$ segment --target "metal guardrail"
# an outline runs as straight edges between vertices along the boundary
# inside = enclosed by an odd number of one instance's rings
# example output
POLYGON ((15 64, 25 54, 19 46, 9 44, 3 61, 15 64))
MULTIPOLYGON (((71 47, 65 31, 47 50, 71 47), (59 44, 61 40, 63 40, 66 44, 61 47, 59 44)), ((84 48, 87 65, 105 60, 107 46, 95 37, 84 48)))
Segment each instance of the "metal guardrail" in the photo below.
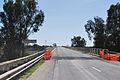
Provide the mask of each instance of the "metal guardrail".
POLYGON ((65 47, 67 48, 79 51, 83 51, 83 52, 87 53, 98 56, 100 55, 100 48, 95 48, 83 47, 65 47))
MULTIPOLYGON (((10 80, 15 77, 19 74, 33 65, 43 58, 43 56, 44 54, 40 55, 37 55, 39 56, 29 61, 28 62, 17 67, 4 73, 0 75, 0 80, 10 80)), ((42 51, 41 53, 43 53, 42 51)), ((40 53, 40 52, 39 51, 39 53, 40 53)), ((36 52, 36 54, 37 54, 37 53, 36 52)), ((21 59, 20 58, 20 60, 21 60, 21 59)))
POLYGON ((44 51, 40 51, 40 52, 35 53, 31 55, 20 58, 8 61, 0 63, 0 75, 8 71, 21 65, 37 57, 41 55, 44 51))

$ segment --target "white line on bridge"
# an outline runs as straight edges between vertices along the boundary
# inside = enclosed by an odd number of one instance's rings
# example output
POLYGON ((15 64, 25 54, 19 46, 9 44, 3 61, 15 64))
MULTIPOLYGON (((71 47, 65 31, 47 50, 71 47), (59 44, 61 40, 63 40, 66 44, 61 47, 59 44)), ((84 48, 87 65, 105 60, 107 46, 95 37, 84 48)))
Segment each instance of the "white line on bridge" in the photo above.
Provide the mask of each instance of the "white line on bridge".
POLYGON ((99 72, 100 72, 102 71, 94 67, 92 67, 93 69, 99 72))

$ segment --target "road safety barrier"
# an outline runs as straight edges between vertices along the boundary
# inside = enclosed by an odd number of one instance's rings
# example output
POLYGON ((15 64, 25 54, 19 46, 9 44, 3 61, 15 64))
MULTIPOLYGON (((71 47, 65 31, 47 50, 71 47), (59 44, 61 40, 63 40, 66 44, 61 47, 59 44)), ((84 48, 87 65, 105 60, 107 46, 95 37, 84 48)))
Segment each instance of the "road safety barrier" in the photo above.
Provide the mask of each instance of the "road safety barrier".
POLYGON ((21 58, 9 61, 1 63, 0 64, 0 71, 3 72, 5 72, 0 75, 0 80, 10 80, 15 77, 15 76, 19 74, 34 64, 44 57, 44 54, 41 54, 45 51, 40 51, 42 52, 38 52, 28 56, 21 58))
POLYGON ((106 49, 101 49, 100 52, 100 56, 105 59, 107 60, 116 61, 120 60, 120 53, 116 52, 113 52, 106 49))
POLYGON ((95 48, 83 47, 65 47, 67 48, 79 51, 84 51, 82 52, 87 53, 98 56, 100 55, 100 48, 95 48))
POLYGON ((43 60, 50 60, 50 59, 52 55, 52 48, 46 48, 44 53, 44 57, 43 60))
POLYGON ((90 53, 89 54, 101 57, 107 60, 110 60, 115 61, 120 60, 120 53, 116 52, 110 51, 107 49, 96 48, 84 47, 85 48, 81 47, 65 47, 67 48, 75 50, 82 51, 86 53, 90 53))

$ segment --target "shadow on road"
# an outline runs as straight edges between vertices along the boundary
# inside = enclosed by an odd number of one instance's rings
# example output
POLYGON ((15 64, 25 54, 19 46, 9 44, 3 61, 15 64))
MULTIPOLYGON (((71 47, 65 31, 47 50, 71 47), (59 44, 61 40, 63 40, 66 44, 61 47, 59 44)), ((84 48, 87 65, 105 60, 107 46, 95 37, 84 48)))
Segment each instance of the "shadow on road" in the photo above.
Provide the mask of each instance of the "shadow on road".
POLYGON ((53 58, 52 56, 52 59, 57 60, 101 60, 99 58, 95 57, 70 57, 72 56, 67 57, 69 56, 63 57, 54 56, 53 58))

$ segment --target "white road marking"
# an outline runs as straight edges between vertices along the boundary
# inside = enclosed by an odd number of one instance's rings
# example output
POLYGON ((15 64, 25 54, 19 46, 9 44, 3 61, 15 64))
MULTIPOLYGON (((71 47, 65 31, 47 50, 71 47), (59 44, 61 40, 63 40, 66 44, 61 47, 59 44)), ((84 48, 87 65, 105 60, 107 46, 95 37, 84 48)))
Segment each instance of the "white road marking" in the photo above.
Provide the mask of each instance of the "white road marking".
POLYGON ((54 52, 56 48, 55 47, 52 51, 52 54, 54 52))
POLYGON ((100 72, 102 71, 94 67, 92 67, 93 69, 99 72, 100 72))
POLYGON ((86 69, 75 60, 72 60, 72 64, 83 74, 86 79, 84 80, 99 80, 96 76, 91 73, 93 72, 91 72, 87 69, 86 69))

